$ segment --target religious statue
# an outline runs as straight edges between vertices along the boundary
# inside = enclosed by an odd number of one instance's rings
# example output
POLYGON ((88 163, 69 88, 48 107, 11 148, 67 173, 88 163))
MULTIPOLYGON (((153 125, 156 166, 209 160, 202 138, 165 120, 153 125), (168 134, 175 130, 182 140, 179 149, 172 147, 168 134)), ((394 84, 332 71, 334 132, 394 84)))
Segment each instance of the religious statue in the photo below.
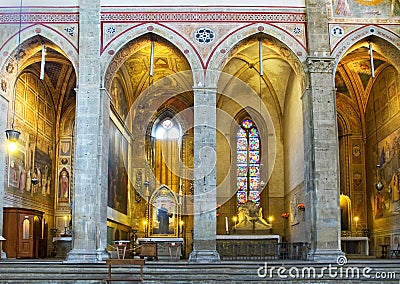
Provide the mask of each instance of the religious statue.
POLYGON ((244 230, 249 231, 247 230, 255 231, 264 230, 268 230, 272 228, 272 225, 267 222, 263 217, 262 212, 262 208, 257 206, 253 201, 248 201, 240 206, 238 210, 238 223, 236 226, 236 230, 239 231, 244 230))

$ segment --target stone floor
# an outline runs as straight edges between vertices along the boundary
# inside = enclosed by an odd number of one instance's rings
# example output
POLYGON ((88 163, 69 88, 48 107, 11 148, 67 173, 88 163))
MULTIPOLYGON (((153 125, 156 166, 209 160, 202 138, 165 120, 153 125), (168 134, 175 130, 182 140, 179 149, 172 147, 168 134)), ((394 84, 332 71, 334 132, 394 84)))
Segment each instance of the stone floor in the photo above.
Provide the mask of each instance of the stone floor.
MULTIPOLYGON (((257 261, 236 262, 223 261, 217 264, 189 264, 187 260, 171 261, 146 261, 144 269, 144 283, 225 283, 340 283, 369 283, 373 284, 386 283, 400 283, 400 259, 376 259, 356 260, 350 259, 346 264, 328 263, 318 263, 307 261, 273 261, 269 262, 257 261)), ((108 273, 105 263, 89 264, 68 264, 59 259, 28 260, 12 259, 2 259, 0 263, 0 283, 40 283, 44 284, 51 283, 105 283, 104 279, 108 273)), ((117 276, 133 273, 138 273, 138 269, 126 268, 120 268, 117 276)), ((116 283, 126 283, 124 282, 112 282, 116 283)))

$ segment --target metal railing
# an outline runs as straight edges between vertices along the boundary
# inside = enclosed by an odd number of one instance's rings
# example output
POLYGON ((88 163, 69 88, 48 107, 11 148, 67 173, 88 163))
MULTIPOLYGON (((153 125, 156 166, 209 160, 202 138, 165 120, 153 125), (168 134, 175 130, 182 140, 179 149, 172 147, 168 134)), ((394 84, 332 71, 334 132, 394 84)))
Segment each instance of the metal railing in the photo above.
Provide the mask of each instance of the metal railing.
POLYGON ((279 259, 298 260, 307 260, 309 249, 309 243, 300 242, 286 243, 266 242, 262 240, 245 240, 241 241, 235 240, 230 240, 228 241, 217 241, 217 250, 222 260, 275 260, 279 259))

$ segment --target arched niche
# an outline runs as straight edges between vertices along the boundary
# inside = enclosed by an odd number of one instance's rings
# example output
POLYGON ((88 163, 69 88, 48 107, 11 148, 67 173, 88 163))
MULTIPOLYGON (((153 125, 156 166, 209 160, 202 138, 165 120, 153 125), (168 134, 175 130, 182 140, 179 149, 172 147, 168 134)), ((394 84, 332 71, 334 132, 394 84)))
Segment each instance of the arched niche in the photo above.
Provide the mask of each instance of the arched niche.
POLYGON ((149 214, 148 218, 149 222, 149 237, 176 237, 179 235, 178 226, 180 220, 179 207, 178 199, 176 195, 169 187, 163 185, 154 191, 150 198, 149 207, 149 214))
POLYGON ((346 195, 342 195, 344 194, 340 195, 340 201, 341 221, 341 231, 350 231, 351 227, 351 202, 350 198, 346 195))

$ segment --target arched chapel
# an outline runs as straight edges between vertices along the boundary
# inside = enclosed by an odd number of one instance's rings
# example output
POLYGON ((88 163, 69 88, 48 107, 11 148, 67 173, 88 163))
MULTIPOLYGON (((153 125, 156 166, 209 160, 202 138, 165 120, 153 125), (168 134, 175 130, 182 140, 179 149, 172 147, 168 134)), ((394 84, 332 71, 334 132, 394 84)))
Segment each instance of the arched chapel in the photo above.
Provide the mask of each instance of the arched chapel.
POLYGON ((0 150, 0 235, 4 237, 1 258, 34 258, 61 257, 67 262, 98 262, 114 256, 118 246, 126 246, 128 256, 147 256, 144 247, 155 242, 159 257, 168 256, 168 246, 178 244, 180 257, 191 262, 216 262, 226 259, 252 258, 255 250, 275 258, 299 258, 313 260, 333 260, 342 255, 381 257, 382 246, 398 250, 400 238, 400 2, 385 0, 337 0, 327 1, 307 0, 259 1, 203 1, 197 4, 185 0, 169 1, 151 0, 135 6, 130 1, 78 0, 55 4, 51 1, 7 0, 1 4, 0 21, 0 128, 3 135, 0 150), (252 253, 231 249, 245 243, 256 246, 252 253))

